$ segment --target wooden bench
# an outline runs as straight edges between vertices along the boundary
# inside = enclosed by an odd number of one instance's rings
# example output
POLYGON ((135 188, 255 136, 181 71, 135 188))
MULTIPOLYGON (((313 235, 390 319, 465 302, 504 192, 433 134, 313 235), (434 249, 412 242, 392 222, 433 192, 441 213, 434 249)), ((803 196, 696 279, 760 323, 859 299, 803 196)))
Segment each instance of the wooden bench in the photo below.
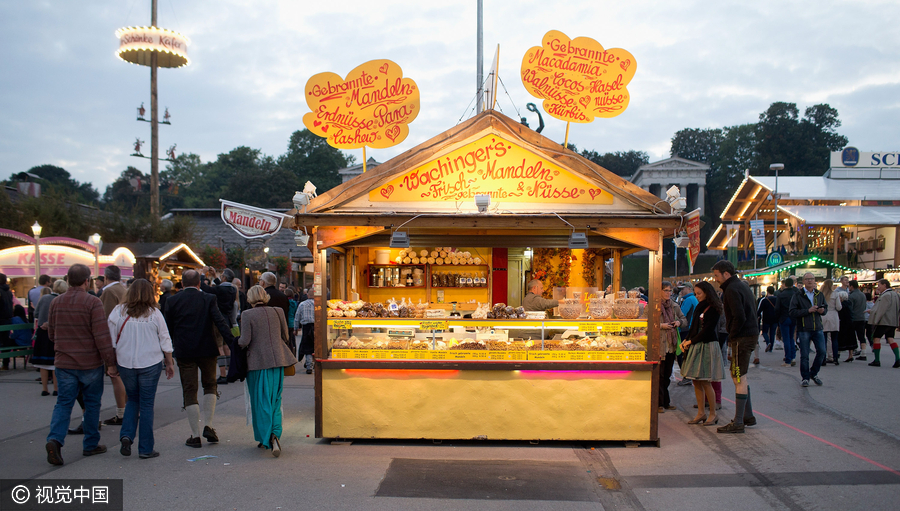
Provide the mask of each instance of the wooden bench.
MULTIPOLYGON (((13 369, 17 368, 17 363, 16 359, 19 357, 24 357, 24 368, 27 368, 27 364, 28 358, 33 354, 33 350, 31 346, 10 346, 8 347, 0 347, 0 359, 7 359, 11 358, 13 363, 13 369)), ((8 325, 0 325, 0 332, 4 331, 25 330, 33 330, 33 323, 24 323, 26 324, 8 325)))

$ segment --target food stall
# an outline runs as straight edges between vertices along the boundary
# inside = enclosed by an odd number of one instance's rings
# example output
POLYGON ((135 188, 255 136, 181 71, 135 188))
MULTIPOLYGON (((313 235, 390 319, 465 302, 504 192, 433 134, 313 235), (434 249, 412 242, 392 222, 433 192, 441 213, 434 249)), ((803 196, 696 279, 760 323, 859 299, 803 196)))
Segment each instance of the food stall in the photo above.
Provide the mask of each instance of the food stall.
POLYGON ((310 232, 309 247, 314 257, 316 438, 568 440, 613 440, 658 442, 657 398, 661 241, 683 223, 664 201, 491 109, 317 197, 284 224, 310 232), (592 285, 604 289, 602 261, 613 260, 612 286, 618 290, 622 255, 649 249, 649 302, 642 320, 636 297, 616 294, 606 298, 570 294, 557 311, 563 318, 507 305, 506 255, 511 246, 551 252, 556 259, 533 260, 531 275, 544 280, 548 298, 554 287, 572 286, 571 249, 580 245, 582 258, 591 250, 592 285))

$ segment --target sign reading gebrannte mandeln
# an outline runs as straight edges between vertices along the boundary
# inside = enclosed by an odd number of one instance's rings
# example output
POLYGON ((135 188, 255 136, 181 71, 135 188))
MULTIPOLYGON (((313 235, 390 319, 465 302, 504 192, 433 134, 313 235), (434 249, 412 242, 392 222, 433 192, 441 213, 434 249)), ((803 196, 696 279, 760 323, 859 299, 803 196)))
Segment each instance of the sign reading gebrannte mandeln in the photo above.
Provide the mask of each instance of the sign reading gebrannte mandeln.
POLYGON ((280 230, 283 218, 291 218, 282 214, 220 199, 222 205, 221 212, 222 220, 244 238, 257 238, 274 235, 280 230))
POLYGON ((570 203, 608 205, 614 203, 612 194, 590 183, 582 177, 562 168, 545 158, 496 135, 488 135, 403 174, 369 192, 369 200, 374 202, 439 201, 453 202, 472 199, 475 195, 488 194, 494 199, 502 199, 512 202, 543 203, 570 203))
POLYGON ((622 114, 630 102, 630 96, 626 88, 634 76, 637 67, 635 58, 628 51, 618 48, 606 50, 595 40, 585 37, 571 39, 563 33, 555 30, 547 32, 542 41, 542 45, 530 48, 522 59, 521 78, 528 92, 538 98, 544 99, 542 106, 548 114, 560 120, 579 123, 590 123, 597 117, 609 118, 622 114))
POLYGON ((401 67, 388 59, 368 61, 354 69, 344 78, 330 72, 316 74, 308 80, 305 90, 306 100, 311 112, 304 115, 303 123, 311 132, 326 139, 329 145, 342 149, 355 149, 367 146, 373 148, 386 148, 401 143, 409 134, 408 124, 417 117, 419 109, 419 90, 412 78, 404 78, 401 67))

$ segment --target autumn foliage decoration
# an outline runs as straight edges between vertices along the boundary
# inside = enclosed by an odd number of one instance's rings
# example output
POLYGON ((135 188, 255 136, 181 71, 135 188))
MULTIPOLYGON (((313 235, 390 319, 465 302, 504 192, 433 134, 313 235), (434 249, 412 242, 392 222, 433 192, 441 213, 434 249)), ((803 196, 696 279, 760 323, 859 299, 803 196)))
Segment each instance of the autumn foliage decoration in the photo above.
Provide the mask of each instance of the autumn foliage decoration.
POLYGON ((225 252, 220 248, 209 245, 205 245, 201 251, 201 257, 206 265, 218 269, 225 269, 227 262, 227 258, 225 252))
POLYGON ((595 270, 596 261, 600 254, 600 250, 595 248, 590 248, 585 250, 582 256, 582 275, 589 288, 590 287, 596 287, 597 283, 597 274, 595 270))

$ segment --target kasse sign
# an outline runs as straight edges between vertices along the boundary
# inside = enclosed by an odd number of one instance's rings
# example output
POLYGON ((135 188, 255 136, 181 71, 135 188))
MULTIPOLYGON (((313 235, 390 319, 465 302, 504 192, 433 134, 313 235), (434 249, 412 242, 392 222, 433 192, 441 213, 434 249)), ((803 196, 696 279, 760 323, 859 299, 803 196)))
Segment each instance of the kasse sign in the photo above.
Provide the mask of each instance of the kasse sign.
POLYGON ((275 235, 280 229, 284 218, 292 218, 287 215, 220 199, 222 205, 221 214, 223 221, 244 238, 257 238, 275 235))

